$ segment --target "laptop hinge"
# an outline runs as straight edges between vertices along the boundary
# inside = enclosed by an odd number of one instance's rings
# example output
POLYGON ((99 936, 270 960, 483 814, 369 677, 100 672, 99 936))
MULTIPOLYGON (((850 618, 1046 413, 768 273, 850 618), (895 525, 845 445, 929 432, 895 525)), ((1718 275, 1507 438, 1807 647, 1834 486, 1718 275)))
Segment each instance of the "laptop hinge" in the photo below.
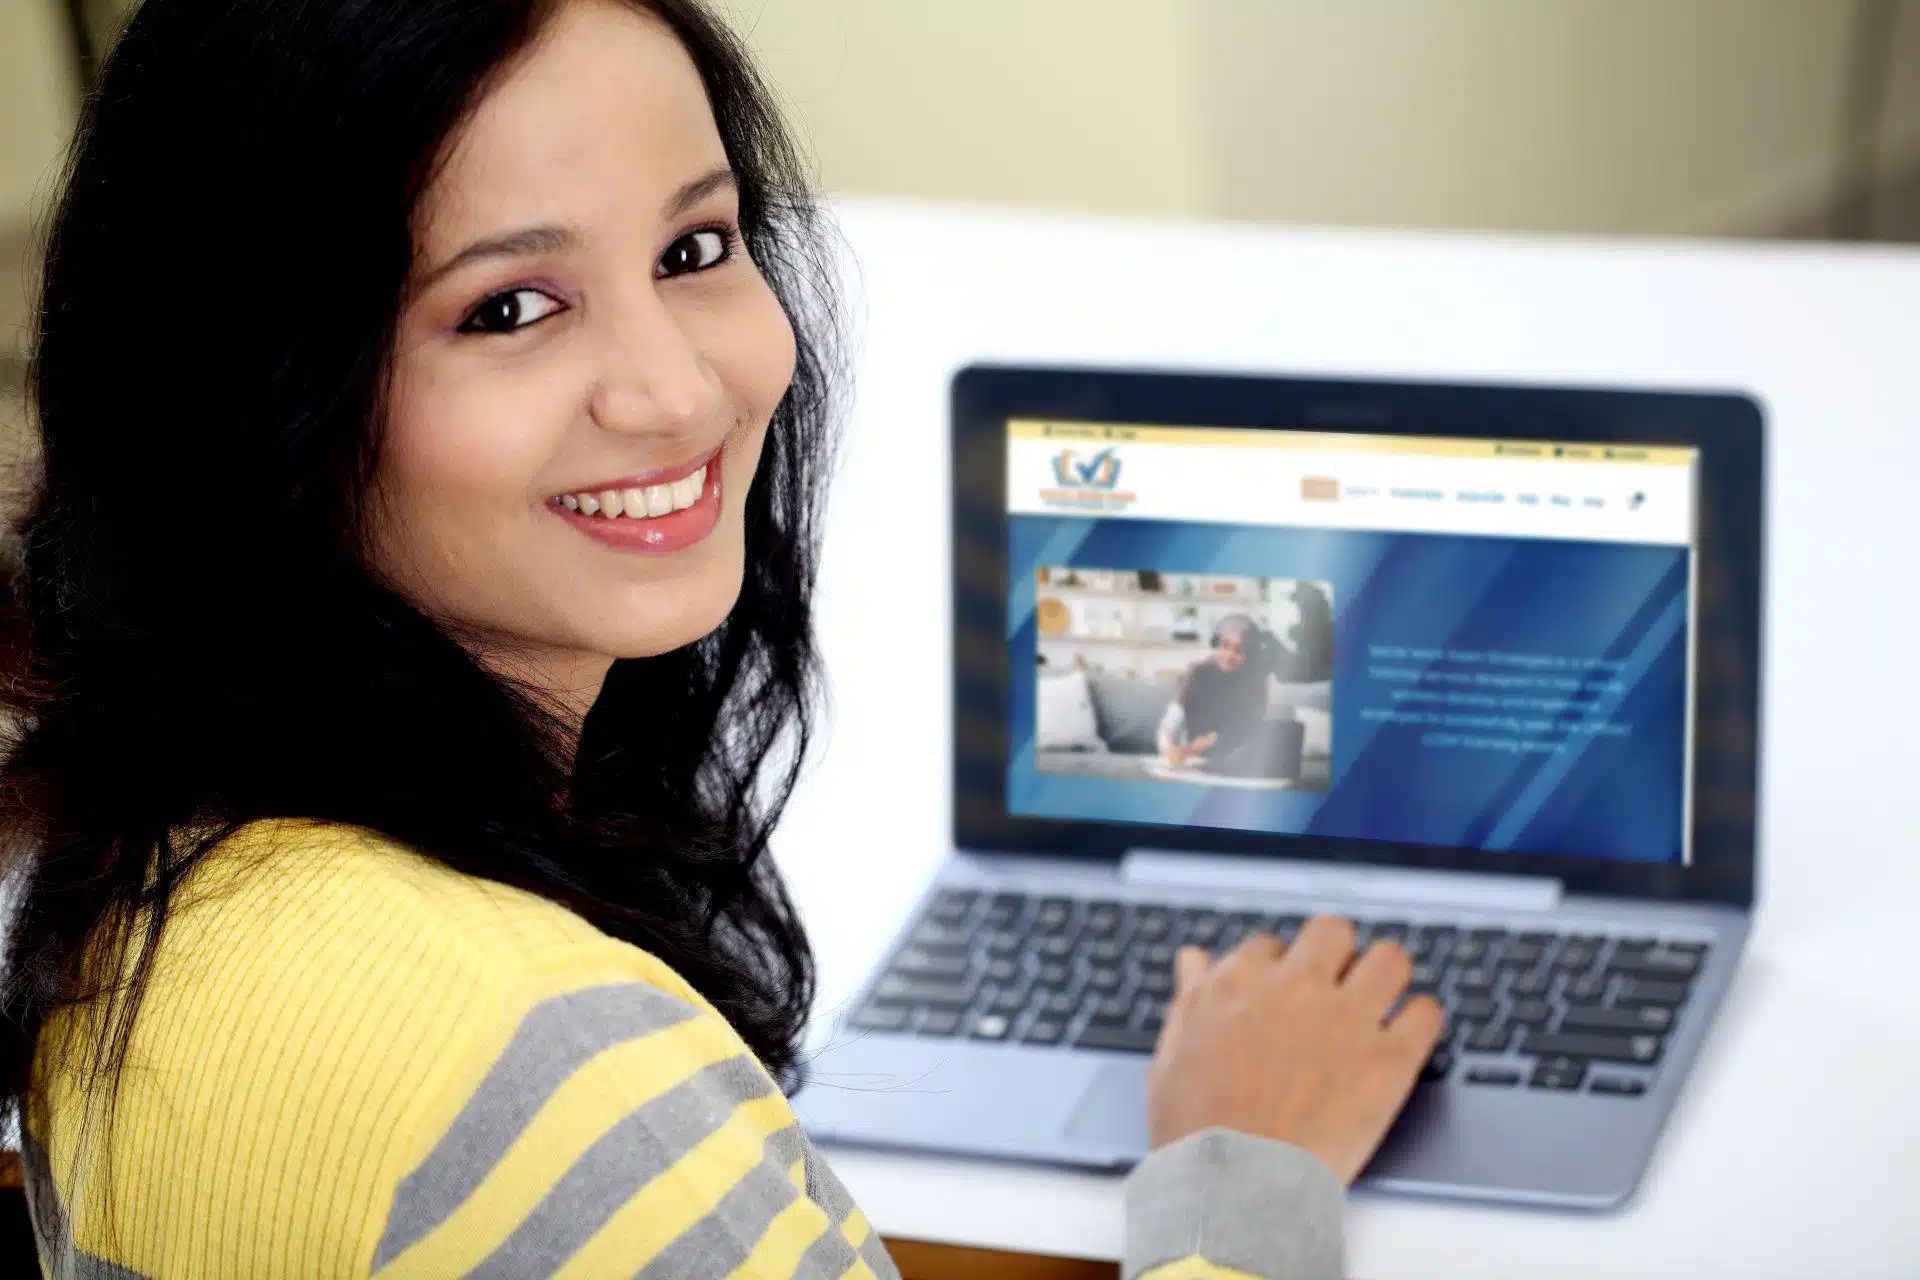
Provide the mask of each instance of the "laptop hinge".
POLYGON ((1502 911, 1551 911, 1560 905, 1564 885, 1557 878, 1332 864, 1267 858, 1253 859, 1144 848, 1131 850, 1121 859, 1120 878, 1127 883, 1188 889, 1240 891, 1317 900, 1384 902, 1431 907, 1456 907, 1502 911))

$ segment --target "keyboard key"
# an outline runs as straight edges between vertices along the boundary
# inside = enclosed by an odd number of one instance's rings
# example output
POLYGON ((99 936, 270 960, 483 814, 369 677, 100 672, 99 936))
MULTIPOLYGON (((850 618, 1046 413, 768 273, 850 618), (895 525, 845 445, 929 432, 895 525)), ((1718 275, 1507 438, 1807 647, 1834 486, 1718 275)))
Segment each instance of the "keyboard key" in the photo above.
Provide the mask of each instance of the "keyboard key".
POLYGON ((1157 1043, 1157 1032, 1130 1029, 1122 1025, 1115 1025, 1096 1021, 1088 1024, 1074 1041, 1076 1047, 1134 1053, 1151 1054, 1157 1043))
POLYGON ((1491 992, 1496 984, 1498 975, 1496 971, 1488 968, 1469 968, 1456 973, 1454 982, 1455 990, 1463 995, 1485 993, 1491 992))
POLYGON ((1295 914, 1282 914, 1275 917, 1270 923, 1269 930, 1273 935, 1285 941, 1292 941, 1306 922, 1306 917, 1295 914))
POLYGON ((1527 973, 1514 978, 1509 987, 1509 993, 1515 997, 1531 998, 1543 996, 1547 994, 1552 984, 1551 974, 1541 973, 1527 973))
POLYGON ((1125 947, 1118 939, 1106 938, 1093 943, 1087 950, 1088 959, 1095 964, 1106 965, 1117 964, 1125 954, 1125 947))
POLYGON ((1645 1080, 1615 1077, 1597 1077, 1590 1083, 1589 1090, 1593 1093, 1627 1097, 1644 1095, 1647 1087, 1645 1080))
POLYGON ((958 1011, 934 1010, 923 1014, 918 1029, 918 1034, 933 1037, 953 1036, 959 1029, 961 1017, 958 1011))
POLYGON ((1559 935, 1550 932, 1538 931, 1519 933, 1517 940, 1521 943, 1542 947, 1550 946, 1559 941, 1559 935))
POLYGON ((1009 1018, 996 1013, 988 1013, 975 1018, 970 1029, 970 1036, 976 1039, 998 1041, 1005 1040, 1011 1028, 1009 1018))
POLYGON ((1657 1062, 1663 1049, 1663 1038, 1658 1034, 1612 1035, 1573 1032, 1553 1034, 1530 1030, 1521 1043, 1521 1051, 1544 1057, 1561 1056, 1646 1065, 1657 1062))
POLYGON ((1057 1019, 1040 1016, 1031 1023, 1022 1039, 1025 1043, 1039 1045, 1055 1045, 1059 1044, 1065 1031, 1065 1023, 1057 1019))
POLYGON ((1700 970, 1704 957, 1700 953, 1657 947, 1641 949, 1617 949, 1607 966, 1610 972, 1661 979, 1690 979, 1700 970))
POLYGON ((997 993, 986 1007, 989 1012, 1009 1016, 1016 1015, 1026 1008, 1029 997, 1026 991, 1018 987, 1010 987, 997 993))
POLYGON ((1592 1001, 1600 999, 1606 990, 1608 979, 1605 975, 1588 975, 1569 982, 1564 994, 1570 1000, 1592 1001))
POLYGON ((1490 1053, 1504 1053, 1509 1047, 1513 1038, 1513 1028, 1503 1025, 1483 1027, 1465 1040, 1463 1046, 1467 1051, 1490 1053))
POLYGON ((1586 933, 1570 935, 1568 939, 1569 945, 1577 945, 1592 948, 1596 951, 1605 945, 1607 940, 1605 935, 1586 933))
POLYGON ((1037 907, 1034 920, 1036 928, 1047 930, 1057 930, 1066 926, 1072 915, 1073 904, 1067 898, 1043 898, 1037 907))
POLYGON ((1104 902, 1095 902, 1089 908, 1085 924, 1086 931, 1096 936, 1107 936, 1115 933, 1119 930, 1121 922, 1121 909, 1118 903, 1104 902))
POLYGON ((1020 966, 1016 960, 1002 958, 991 961, 984 970, 985 976, 990 980, 997 983, 1008 983, 1013 981, 1019 976, 1020 966))
POLYGON ((1421 1081, 1432 1082, 1444 1080, 1452 1070, 1454 1063, 1454 1057, 1451 1050, 1443 1045, 1435 1050, 1421 1069, 1420 1076, 1421 1081))
POLYGON ((1508 1022, 1514 1025, 1530 1027, 1542 1027, 1549 1021, 1553 1012, 1553 1006, 1546 1001, 1534 999, 1516 1001, 1509 1012, 1508 1022))
POLYGON ((1173 978, 1170 972, 1158 969, 1141 974, 1138 990, 1143 994, 1164 1000, 1170 998, 1174 985, 1173 978))
POLYGON ((964 954, 971 949, 975 937, 971 930, 939 922, 928 922, 920 925, 908 940, 911 945, 925 952, 956 952, 964 954))
POLYGON ((1449 961, 1462 965, 1477 965, 1488 957, 1489 949, 1485 943, 1469 938, 1456 943, 1449 953, 1449 961))
POLYGON ((1125 1022, 1133 1007, 1132 999, 1116 995, 1102 998, 1095 1008, 1095 1017, 1103 1021, 1125 1022))
POLYGON ((898 975, 890 974, 879 982, 875 990, 876 997, 887 1002, 915 1004, 933 1008, 963 1010, 971 1004, 974 993, 972 984, 961 982, 919 981, 898 975))
POLYGON ((1163 908, 1142 908, 1136 915, 1134 933, 1136 937, 1149 940, 1157 940, 1165 937, 1169 934, 1172 924, 1171 913, 1163 908))
POLYGON ((1374 941, 1390 941, 1404 943, 1409 935, 1409 926, 1403 921, 1388 920, 1374 923, 1369 931, 1370 938, 1374 941))
POLYGON ((1040 939, 1034 949, 1038 955, 1048 959, 1060 960, 1071 956, 1075 946, 1071 938, 1061 935, 1050 935, 1040 939))
POLYGON ((890 1032, 902 1030, 905 1026, 912 1006, 894 1004, 872 1003, 862 1010, 851 1024, 855 1029, 890 1032))
POLYGON ((1079 1010, 1081 1002, 1078 996, 1067 992, 1054 992, 1045 998, 1041 1006, 1041 1015, 1048 1018, 1069 1019, 1079 1010))
POLYGON ((1189 944, 1200 946, 1210 946, 1218 939, 1224 926, 1224 921, 1218 913, 1206 911, 1189 914, 1184 941, 1189 944))
POLYGON ((1469 931, 1466 935, 1468 939, 1490 946, 1505 941, 1509 936, 1508 931, 1498 928, 1477 928, 1469 931))
POLYGON ((1171 968, 1176 949, 1171 943, 1154 943, 1140 950, 1140 963, 1144 966, 1164 967, 1171 968))
POLYGON ((1590 1005, 1572 1005, 1567 1008, 1560 1025, 1564 1031, 1649 1032, 1660 1034, 1670 1029, 1675 1016, 1672 1006, 1649 1005, 1621 1008, 1612 1008, 1590 1005))
POLYGON ((1562 949, 1553 961, 1552 967, 1558 970, 1570 972, 1582 972, 1591 968, 1598 956, 1597 948, 1577 943, 1570 943, 1562 949))
POLYGON ((956 979, 963 977, 969 971, 970 961, 965 954, 942 953, 930 952, 917 947, 910 947, 903 950, 896 959, 892 968, 893 972, 917 978, 956 979))
POLYGON ((1545 957, 1545 950, 1541 945, 1518 941, 1505 948, 1501 955, 1502 967, 1511 970, 1524 970, 1536 965, 1545 957))
POLYGON ((1531 1088, 1565 1091, 1577 1090, 1584 1080, 1587 1070, 1587 1062, 1576 1058, 1550 1058, 1537 1063, 1529 1082, 1531 1088))
POLYGON ((1068 984, 1071 978, 1071 971, 1065 963, 1058 961, 1049 961, 1039 965, 1034 978, 1040 985, 1050 988, 1062 987, 1068 984))
POLYGON ((1496 1011, 1496 1003, 1490 998, 1464 998, 1456 1001, 1451 1008, 1452 1017, 1460 1021, 1485 1021, 1491 1019, 1496 1011))
POLYGON ((1096 967, 1089 973, 1086 988, 1090 991, 1105 993, 1117 991, 1125 980, 1119 969, 1112 967, 1096 967))
POLYGON ((985 920, 986 924, 993 927, 1004 927, 1018 920, 1026 905, 1026 900, 1023 896, 1015 894, 997 894, 990 901, 985 920))
POLYGON ((1521 1081, 1521 1074, 1518 1070, 1502 1067, 1477 1066, 1469 1069, 1465 1077, 1468 1082, 1473 1083, 1500 1086, 1515 1086, 1521 1081))
POLYGON ((926 913, 928 919, 949 925, 963 923, 971 912, 979 896, 975 891, 945 890, 938 894, 926 913))
POLYGON ((1623 981, 1612 1002, 1616 1006, 1661 1005, 1675 1008, 1684 1002, 1689 990, 1685 984, 1637 979, 1628 979, 1623 981))
POLYGON ((1436 925, 1421 925, 1414 932, 1415 939, 1433 945, 1443 945, 1453 942, 1458 936, 1458 930, 1450 926, 1436 925))
POLYGON ((983 941, 984 950, 991 956, 1007 956, 1016 954, 1022 949, 1024 940, 1020 934, 1011 930, 996 930, 986 934, 983 941))
POLYGON ((1689 941, 1670 941, 1664 944, 1667 950, 1687 952, 1704 956, 1709 949, 1709 944, 1705 942, 1689 941))

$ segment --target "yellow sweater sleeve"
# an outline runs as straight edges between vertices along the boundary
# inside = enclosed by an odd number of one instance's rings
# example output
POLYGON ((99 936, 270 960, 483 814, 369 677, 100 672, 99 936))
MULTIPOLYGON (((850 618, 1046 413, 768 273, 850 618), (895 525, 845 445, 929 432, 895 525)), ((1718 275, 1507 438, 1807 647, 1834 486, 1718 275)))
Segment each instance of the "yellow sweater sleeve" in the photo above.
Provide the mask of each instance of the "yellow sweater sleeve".
POLYGON ((48 1274, 100 1274, 127 1280, 314 1280, 457 1276, 896 1277, 876 1235, 801 1134, 784 1098, 730 1026, 667 966, 540 899, 458 875, 365 832, 303 824, 257 824, 198 873, 168 925, 117 1092, 112 1126, 103 1126, 83 1090, 85 1025, 50 1028, 35 1068, 46 1102, 26 1141, 37 1234, 48 1274))

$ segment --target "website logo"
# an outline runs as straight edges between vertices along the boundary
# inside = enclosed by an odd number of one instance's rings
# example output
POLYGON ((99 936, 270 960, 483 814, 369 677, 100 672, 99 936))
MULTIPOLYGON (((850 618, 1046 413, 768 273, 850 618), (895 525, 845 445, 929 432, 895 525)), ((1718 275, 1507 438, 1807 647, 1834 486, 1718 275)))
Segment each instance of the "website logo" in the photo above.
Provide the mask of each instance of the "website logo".
POLYGON ((1117 489, 1123 462, 1113 445, 1087 454, 1073 449, 1064 449, 1051 457, 1054 487, 1042 489, 1040 496, 1043 503, 1050 507, 1086 512, 1121 512, 1137 502, 1137 495, 1117 489))
POLYGON ((1120 462, 1113 447, 1110 446, 1084 459, 1072 449, 1063 450, 1052 459, 1056 482, 1062 488, 1081 488, 1093 490, 1112 490, 1116 487, 1120 471, 1120 462))

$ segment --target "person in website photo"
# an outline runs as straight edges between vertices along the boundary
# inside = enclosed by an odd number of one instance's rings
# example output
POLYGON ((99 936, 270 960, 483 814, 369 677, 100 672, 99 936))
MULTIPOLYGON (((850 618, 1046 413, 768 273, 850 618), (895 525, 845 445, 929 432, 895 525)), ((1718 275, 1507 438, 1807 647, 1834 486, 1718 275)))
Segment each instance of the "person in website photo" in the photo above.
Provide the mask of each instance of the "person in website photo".
POLYGON ((1042 569, 1037 600, 1039 627, 1035 767, 1045 773, 1271 789, 1324 791, 1330 782, 1333 649, 1331 587, 1324 583, 1268 578, 1058 567, 1042 569))

